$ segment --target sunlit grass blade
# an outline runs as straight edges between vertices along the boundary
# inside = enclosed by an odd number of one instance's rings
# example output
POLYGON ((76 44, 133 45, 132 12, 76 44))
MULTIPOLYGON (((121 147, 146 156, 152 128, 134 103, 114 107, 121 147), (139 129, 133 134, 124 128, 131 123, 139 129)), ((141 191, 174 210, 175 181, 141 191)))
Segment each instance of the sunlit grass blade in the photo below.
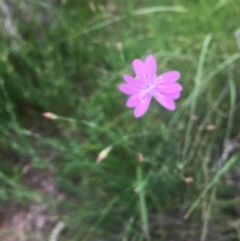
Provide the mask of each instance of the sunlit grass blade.
POLYGON ((189 119, 187 127, 186 135, 184 143, 183 156, 182 158, 183 162, 186 162, 186 155, 190 145, 190 139, 191 131, 193 126, 193 122, 191 118, 195 113, 196 112, 197 104, 199 96, 201 84, 203 78, 204 72, 204 64, 206 60, 206 57, 211 39, 212 37, 211 35, 207 35, 204 41, 199 59, 198 66, 195 79, 195 84, 192 96, 191 97, 191 104, 189 116, 189 119))

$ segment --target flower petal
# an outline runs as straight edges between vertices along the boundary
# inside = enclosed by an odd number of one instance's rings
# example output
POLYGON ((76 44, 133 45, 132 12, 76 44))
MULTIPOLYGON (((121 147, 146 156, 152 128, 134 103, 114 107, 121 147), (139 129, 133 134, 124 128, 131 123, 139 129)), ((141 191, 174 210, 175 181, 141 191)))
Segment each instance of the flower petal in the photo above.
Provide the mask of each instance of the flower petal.
POLYGON ((166 72, 157 77, 158 82, 162 84, 167 83, 172 83, 177 81, 180 77, 180 72, 176 71, 168 71, 170 72, 166 72))
POLYGON ((130 85, 140 88, 143 87, 143 82, 129 75, 125 74, 124 73, 123 77, 127 84, 130 85))
POLYGON ((148 76, 149 83, 153 83, 154 82, 157 70, 157 62, 154 56, 152 55, 148 55, 145 60, 145 69, 148 76))
POLYGON ((135 107, 134 111, 134 115, 137 119, 138 118, 144 115, 148 109, 150 105, 152 97, 148 95, 144 98, 144 101, 140 101, 138 105, 135 107))
POLYGON ((119 90, 124 93, 128 95, 132 95, 137 93, 138 92, 140 91, 134 86, 129 85, 125 84, 120 84, 119 86, 119 90))
POLYGON ((180 92, 174 92, 176 93, 172 93, 164 94, 166 97, 174 99, 174 100, 179 98, 181 94, 180 92))
POLYGON ((135 95, 130 96, 127 101, 126 104, 127 107, 130 108, 134 107, 138 105, 140 101, 139 94, 135 94, 135 95))
POLYGON ((173 93, 182 91, 182 86, 178 83, 171 83, 169 84, 157 84, 155 88, 155 90, 159 91, 157 92, 166 93, 173 93))
POLYGON ((166 95, 160 94, 162 93, 154 92, 153 95, 155 98, 162 106, 171 111, 175 109, 176 105, 175 107, 175 101, 174 103, 173 99, 170 98, 166 95))
POLYGON ((136 59, 132 62, 132 66, 134 71, 138 78, 139 79, 144 80, 145 78, 145 68, 144 64, 141 60, 137 59, 136 59))

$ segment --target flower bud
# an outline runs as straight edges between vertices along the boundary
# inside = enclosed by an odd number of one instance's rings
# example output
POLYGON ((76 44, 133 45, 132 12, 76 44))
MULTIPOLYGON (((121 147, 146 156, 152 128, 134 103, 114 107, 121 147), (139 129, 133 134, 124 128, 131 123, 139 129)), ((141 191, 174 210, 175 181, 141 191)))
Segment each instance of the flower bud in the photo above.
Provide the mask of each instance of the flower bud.
POLYGON ((190 186, 191 185, 194 183, 194 178, 192 177, 186 177, 185 180, 186 185, 190 186))
POLYGON ((116 47, 118 51, 122 51, 123 45, 121 41, 119 40, 117 40, 116 43, 116 47))
POLYGON ((97 163, 101 163, 108 155, 111 150, 112 150, 112 146, 108 146, 108 147, 101 151, 98 156, 96 160, 97 163))
POLYGON ((142 153, 136 153, 136 156, 135 157, 138 162, 143 162, 144 161, 144 157, 142 153))
POLYGON ((196 121, 200 118, 196 115, 192 115, 191 118, 191 120, 196 121))
POLYGON ((54 114, 50 112, 44 112, 46 113, 42 113, 42 116, 48 119, 53 119, 51 120, 57 119, 57 115, 54 114))
POLYGON ((207 126, 206 129, 208 131, 214 131, 218 128, 216 127, 218 126, 211 124, 207 126))

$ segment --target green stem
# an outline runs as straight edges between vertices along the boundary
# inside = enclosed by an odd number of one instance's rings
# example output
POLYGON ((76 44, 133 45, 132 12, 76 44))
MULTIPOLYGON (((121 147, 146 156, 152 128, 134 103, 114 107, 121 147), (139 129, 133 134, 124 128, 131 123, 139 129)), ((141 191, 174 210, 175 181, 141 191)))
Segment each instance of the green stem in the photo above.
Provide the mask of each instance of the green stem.
POLYGON ((137 178, 138 188, 137 187, 139 198, 139 205, 141 220, 142 228, 144 232, 146 240, 150 240, 149 228, 148 219, 148 214, 146 200, 145 189, 145 185, 143 182, 143 176, 142 163, 139 163, 136 170, 137 174, 137 178))
MULTIPOLYGON (((145 240, 150 241, 149 225, 148 220, 148 211, 146 201, 145 183, 143 171, 143 164, 145 163, 139 162, 136 168, 137 182, 138 185, 137 188, 138 193, 139 197, 139 208, 141 220, 141 224, 143 232, 144 232, 145 240)), ((142 153, 144 150, 144 139, 140 134, 139 139, 139 146, 142 153)), ((144 128, 143 121, 141 118, 139 121, 139 127, 140 133, 143 133, 144 132, 144 128)))

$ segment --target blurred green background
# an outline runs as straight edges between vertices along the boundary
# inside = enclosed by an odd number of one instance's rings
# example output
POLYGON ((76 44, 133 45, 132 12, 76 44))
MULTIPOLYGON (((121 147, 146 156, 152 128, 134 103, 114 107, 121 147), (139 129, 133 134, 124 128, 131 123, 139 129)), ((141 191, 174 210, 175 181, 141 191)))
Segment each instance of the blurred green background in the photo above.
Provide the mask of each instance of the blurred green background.
MULTIPOLYGON (((0 225, 1 241, 18 234, 18 230, 11 221, 14 216, 15 225, 23 219, 30 220, 27 228, 22 228, 22 235, 15 240, 36 240, 97 241, 183 240, 240 240, 240 224, 238 219, 240 214, 239 163, 237 155, 220 160, 230 141, 239 134, 239 116, 240 36, 235 34, 240 25, 240 0, 177 0, 173 1, 121 0, 97 0, 93 1, 61 0, 0 0, 1 36, 0 41, 0 222, 8 226, 0 225), (145 116, 139 120, 135 119, 131 110, 125 107, 126 96, 119 92, 118 85, 123 82, 122 75, 126 73, 132 75, 131 63, 135 58, 143 59, 149 54, 154 54, 158 61, 159 73, 171 70, 181 71, 180 82, 184 88, 181 98, 177 101, 177 110, 171 113, 154 102, 145 116), (147 224, 151 237, 145 235, 141 220, 140 203, 138 192, 139 185, 144 188, 148 215, 147 224), (110 145, 114 148, 102 163, 96 164, 98 153, 110 145), (136 169, 141 165, 144 180, 139 184, 136 178, 136 169), (65 224, 55 239, 50 238, 60 221, 65 224), (42 117, 43 112, 51 112, 59 116, 53 120, 42 117), (43 224, 39 226, 34 221, 38 215, 45 217, 43 224), (183 218, 195 201, 194 209, 187 220, 183 218), (135 156, 140 152, 144 157, 144 163, 139 163, 135 156), (32 211, 33 206, 44 207, 43 211, 32 211), (26 213, 31 214, 33 218, 25 217, 26 213)), ((229 143, 238 143, 238 138, 229 143)))

